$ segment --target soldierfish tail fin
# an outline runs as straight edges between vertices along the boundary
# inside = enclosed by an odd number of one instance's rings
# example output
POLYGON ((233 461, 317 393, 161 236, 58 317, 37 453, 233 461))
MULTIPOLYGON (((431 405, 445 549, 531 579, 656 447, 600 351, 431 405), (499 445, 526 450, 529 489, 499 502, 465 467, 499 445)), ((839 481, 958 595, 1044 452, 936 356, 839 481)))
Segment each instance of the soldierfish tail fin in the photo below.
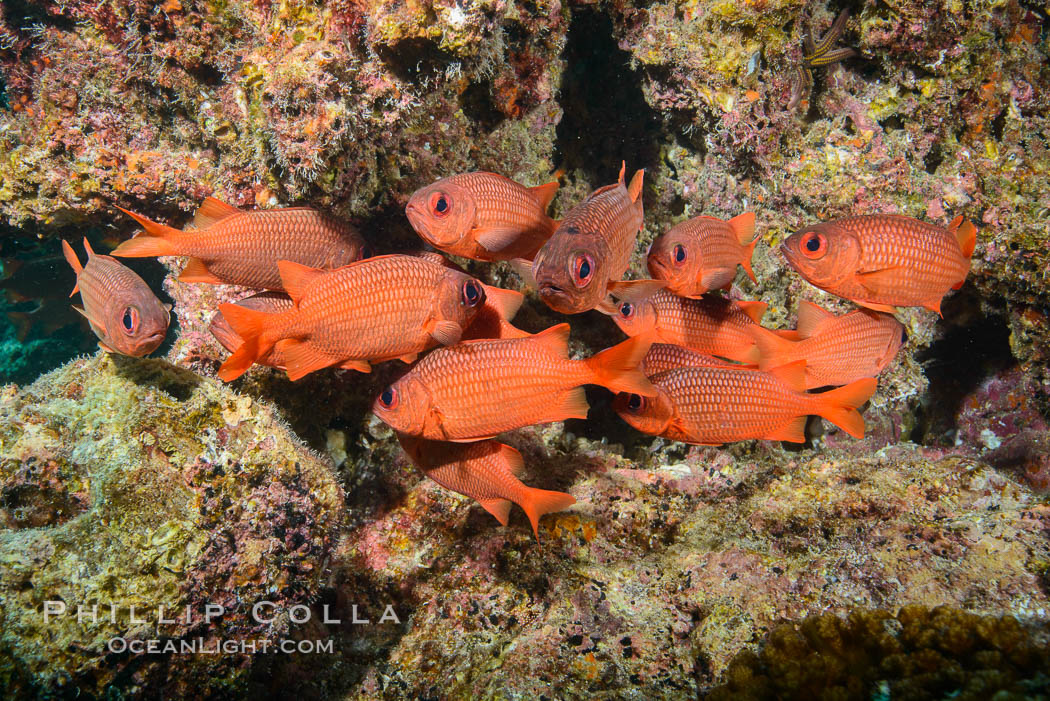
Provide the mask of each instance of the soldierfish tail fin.
POLYGON ((600 385, 614 392, 622 392, 650 397, 656 396, 657 391, 645 376, 641 366, 653 340, 644 335, 631 338, 617 345, 607 349, 584 361, 592 377, 587 383, 600 385))
POLYGON ((752 327, 748 327, 748 331, 754 340, 757 348, 759 369, 765 371, 782 366, 793 361, 791 357, 796 342, 784 337, 769 329, 757 325, 752 327))
POLYGON ((875 378, 865 378, 831 391, 817 395, 812 395, 817 403, 816 411, 822 417, 830 421, 852 436, 859 439, 864 438, 865 428, 864 420, 856 409, 867 401, 876 390, 877 382, 875 378))
POLYGON ((178 240, 184 233, 180 230, 153 221, 145 217, 125 209, 116 207, 134 219, 145 229, 145 235, 138 235, 134 238, 124 242, 112 251, 112 255, 120 257, 142 257, 182 255, 177 244, 178 240))
POLYGON ((223 364, 217 373, 220 379, 229 382, 246 372, 256 360, 271 349, 279 339, 272 333, 268 333, 273 325, 273 320, 278 314, 270 314, 232 304, 221 304, 219 310, 234 332, 242 338, 243 342, 223 364))
POLYGON ((63 239, 62 244, 63 254, 68 263, 70 264, 78 278, 77 282, 69 296, 71 297, 79 291, 79 276, 83 268, 75 252, 67 241, 63 239))
POLYGON ((538 542, 538 524, 541 517, 546 514, 561 511, 573 505, 576 501, 572 494, 529 487, 523 484, 521 496, 515 501, 525 512, 532 526, 535 536, 538 542))
POLYGON ((967 258, 971 258, 976 245, 976 228, 971 221, 959 214, 949 225, 949 230, 954 234, 963 254, 967 258))

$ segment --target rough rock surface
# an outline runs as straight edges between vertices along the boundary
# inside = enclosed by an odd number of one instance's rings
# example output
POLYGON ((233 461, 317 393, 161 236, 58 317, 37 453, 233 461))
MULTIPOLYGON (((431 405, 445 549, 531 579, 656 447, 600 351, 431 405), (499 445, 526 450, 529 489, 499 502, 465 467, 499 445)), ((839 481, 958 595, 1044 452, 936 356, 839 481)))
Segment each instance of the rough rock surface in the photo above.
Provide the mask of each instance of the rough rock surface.
POLYGON ((0 389, 0 680, 5 693, 29 696, 50 691, 143 693, 182 696, 235 690, 243 686, 248 654, 134 654, 108 646, 111 639, 191 641, 204 651, 222 641, 276 641, 286 635, 291 607, 309 604, 323 579, 345 514, 343 496, 328 461, 305 448, 275 416, 273 408, 159 360, 137 360, 99 353, 51 372, 23 390, 10 385, 0 389), (251 609, 257 601, 272 601, 263 618, 277 617, 273 624, 254 620, 251 609), (208 604, 225 608, 225 614, 209 623, 204 619, 208 604), (45 618, 46 601, 61 602, 65 611, 56 614, 45 618))

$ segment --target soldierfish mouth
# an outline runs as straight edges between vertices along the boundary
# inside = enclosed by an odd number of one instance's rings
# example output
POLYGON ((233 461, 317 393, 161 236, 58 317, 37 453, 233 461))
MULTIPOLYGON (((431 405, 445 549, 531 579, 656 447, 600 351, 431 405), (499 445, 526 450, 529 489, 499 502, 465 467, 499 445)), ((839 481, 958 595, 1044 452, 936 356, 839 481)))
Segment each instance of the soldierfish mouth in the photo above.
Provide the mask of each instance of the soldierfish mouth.
POLYGON ((579 312, 576 308, 575 301, 566 291, 555 285, 548 283, 540 283, 538 293, 541 298, 549 307, 558 312, 565 314, 573 314, 579 312))
POLYGON ((795 264, 796 259, 791 249, 785 244, 781 244, 779 248, 780 253, 788 262, 793 267, 798 267, 795 264))

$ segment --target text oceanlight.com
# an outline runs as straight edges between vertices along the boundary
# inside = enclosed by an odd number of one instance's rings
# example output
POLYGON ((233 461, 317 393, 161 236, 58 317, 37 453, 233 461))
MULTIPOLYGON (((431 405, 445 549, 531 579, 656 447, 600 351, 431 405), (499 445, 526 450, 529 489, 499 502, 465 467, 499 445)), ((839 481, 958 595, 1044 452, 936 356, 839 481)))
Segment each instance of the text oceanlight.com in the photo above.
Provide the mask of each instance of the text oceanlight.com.
POLYGON ((129 640, 122 637, 115 637, 106 642, 109 652, 118 654, 128 652, 135 654, 234 654, 301 653, 305 654, 322 653, 330 654, 334 652, 334 643, 333 639, 321 640, 296 640, 284 639, 276 641, 266 640, 226 640, 218 641, 199 638, 187 640, 160 640, 156 639, 144 640, 135 639, 129 640))

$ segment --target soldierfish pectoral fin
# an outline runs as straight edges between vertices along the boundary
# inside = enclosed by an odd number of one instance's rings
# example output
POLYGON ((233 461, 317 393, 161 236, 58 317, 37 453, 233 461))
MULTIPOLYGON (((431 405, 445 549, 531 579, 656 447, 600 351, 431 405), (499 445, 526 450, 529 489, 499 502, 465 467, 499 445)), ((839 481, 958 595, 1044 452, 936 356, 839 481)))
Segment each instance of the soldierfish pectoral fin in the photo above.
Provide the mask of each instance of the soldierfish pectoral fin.
POLYGON ((425 330, 439 343, 446 346, 456 344, 462 336, 462 329, 459 324, 452 321, 431 319, 425 326, 425 330))
POLYGON ((179 281, 189 283, 216 284, 225 284, 222 280, 210 272, 207 268, 205 263, 200 259, 190 257, 178 278, 179 281))
POLYGON ((616 314, 618 310, 618 306, 613 297, 607 295, 607 296, 598 303, 595 307, 596 310, 608 316, 612 316, 616 314))
POLYGON ((706 290, 714 290, 728 288, 732 283, 735 276, 736 266, 734 265, 732 269, 720 268, 705 270, 700 277, 700 285, 706 290))
POLYGON ((893 266, 889 267, 870 271, 859 271, 855 273, 855 277, 858 282, 867 289, 874 292, 880 291, 882 289, 891 288, 900 282, 902 270, 900 266, 893 266))
POLYGON ((99 348, 104 351, 109 353, 120 354, 119 352, 106 345, 104 342, 100 341, 98 344, 99 348))
POLYGON ((476 242, 490 252, 498 252, 513 244, 521 236, 521 230, 513 227, 488 227, 475 230, 474 235, 476 242))
POLYGON ((92 318, 84 308, 73 306, 72 308, 82 315, 89 323, 96 332, 97 333, 104 328, 102 325, 97 322, 97 320, 92 318))

